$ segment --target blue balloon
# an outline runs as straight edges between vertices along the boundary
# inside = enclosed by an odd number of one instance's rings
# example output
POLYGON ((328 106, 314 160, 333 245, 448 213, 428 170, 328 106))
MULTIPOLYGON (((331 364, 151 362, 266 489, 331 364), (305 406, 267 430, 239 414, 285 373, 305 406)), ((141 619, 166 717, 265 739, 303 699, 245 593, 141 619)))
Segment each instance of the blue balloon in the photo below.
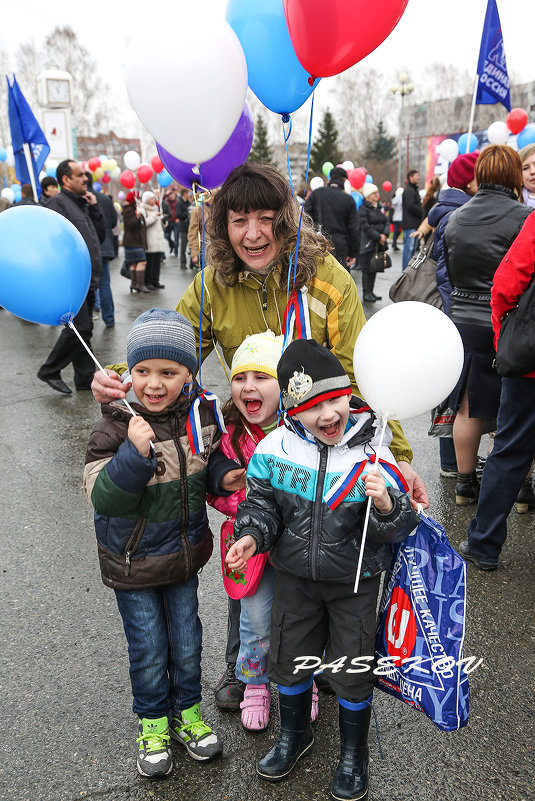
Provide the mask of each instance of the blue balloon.
POLYGON ((2 147, 0 147, 0 162, 4 162, 6 160, 7 154, 6 149, 2 147))
POLYGON ((351 192, 351 194, 353 198, 357 207, 357 209, 362 205, 363 201, 363 196, 357 191, 351 192))
POLYGON ((373 183, 373 177, 368 173, 365 178, 365 182, 368 183, 373 183))
POLYGON ((95 181, 92 186, 93 186, 94 193, 95 192, 100 192, 102 188, 101 184, 99 182, 95 181))
POLYGON ((467 152, 468 133, 464 133, 458 138, 457 142, 460 156, 467 153, 470 153, 478 149, 478 140, 475 134, 472 133, 470 136, 470 141, 467 152))
POLYGON ((234 30, 243 48, 247 64, 249 86, 261 102, 271 111, 281 114, 289 114, 301 107, 321 80, 317 78, 312 86, 308 83, 309 74, 298 61, 288 30, 282 0, 263 0, 255 2, 248 0, 230 0, 227 7, 226 20, 234 30))
POLYGON ((56 178, 56 167, 48 167, 46 170, 46 176, 56 178))
POLYGON ((159 185, 164 188, 168 186, 172 183, 173 179, 172 177, 166 169, 163 169, 157 176, 157 180, 159 185))
POLYGON ((517 135, 517 145, 519 149, 521 149, 529 144, 535 143, 535 123, 528 123, 517 135))
POLYGON ((78 312, 88 292, 91 276, 91 263, 88 248, 82 236, 72 223, 59 213, 38 205, 23 205, 5 210, 0 216, 0 240, 2 244, 0 251, 0 305, 17 316, 29 321, 49 325, 58 325, 69 322, 78 312))

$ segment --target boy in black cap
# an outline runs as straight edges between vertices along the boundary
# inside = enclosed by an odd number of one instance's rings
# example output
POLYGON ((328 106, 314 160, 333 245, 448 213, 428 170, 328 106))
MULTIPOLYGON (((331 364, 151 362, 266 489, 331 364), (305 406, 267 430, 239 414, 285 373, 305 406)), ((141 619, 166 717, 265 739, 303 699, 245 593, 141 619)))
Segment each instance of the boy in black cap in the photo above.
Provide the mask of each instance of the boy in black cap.
POLYGON ((335 355, 312 339, 292 341, 281 357, 277 371, 285 413, 284 424, 259 443, 247 469, 247 498, 238 508, 235 526, 236 542, 226 557, 231 568, 241 569, 253 554, 269 551, 276 575, 272 612, 269 678, 279 684, 281 730, 275 745, 257 762, 258 775, 272 782, 284 778, 313 744, 310 714, 313 673, 325 651, 324 670, 330 670, 329 680, 338 695, 341 744, 341 757, 331 785, 332 797, 346 801, 364 798, 368 784, 368 733, 374 674, 351 663, 359 657, 373 657, 377 598, 381 573, 391 562, 391 543, 400 542, 419 523, 406 493, 406 487, 387 446, 377 453, 379 437, 375 430, 373 414, 362 400, 352 397, 349 379, 335 355), (358 594, 353 591, 368 495, 372 501, 358 594))

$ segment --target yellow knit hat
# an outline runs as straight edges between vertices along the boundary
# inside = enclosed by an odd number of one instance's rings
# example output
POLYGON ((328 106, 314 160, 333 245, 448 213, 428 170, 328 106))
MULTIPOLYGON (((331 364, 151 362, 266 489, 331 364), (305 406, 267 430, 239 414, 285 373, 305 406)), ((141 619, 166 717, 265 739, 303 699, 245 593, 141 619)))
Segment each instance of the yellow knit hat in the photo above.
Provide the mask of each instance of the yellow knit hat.
POLYGON ((232 360, 231 371, 231 381, 237 374, 249 371, 253 371, 265 373, 275 378, 277 377, 277 365, 280 359, 282 351, 283 337, 275 335, 271 330, 262 333, 247 336, 235 352, 232 360))

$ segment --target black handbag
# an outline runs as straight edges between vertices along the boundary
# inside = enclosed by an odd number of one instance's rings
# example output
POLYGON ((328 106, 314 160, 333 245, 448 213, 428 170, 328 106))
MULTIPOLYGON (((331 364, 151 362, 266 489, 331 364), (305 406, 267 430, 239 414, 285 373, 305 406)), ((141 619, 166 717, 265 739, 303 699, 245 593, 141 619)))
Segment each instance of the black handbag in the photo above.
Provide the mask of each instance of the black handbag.
POLYGON ((386 251, 382 251, 377 247, 372 258, 368 267, 368 271, 376 273, 379 272, 384 272, 384 270, 390 268, 392 264, 390 257, 386 251))
POLYGON ((423 246, 410 260, 406 268, 390 288, 389 297, 393 302, 412 301, 423 302, 442 310, 443 306, 441 297, 437 287, 436 278, 436 261, 430 257, 434 241, 434 233, 423 246))
POLYGON ((130 279, 131 277, 129 263, 128 265, 126 261, 123 261, 123 262, 120 269, 120 275, 126 278, 130 279))
POLYGON ((496 358, 496 365, 498 374, 507 377, 518 377, 535 371, 535 279, 521 297, 517 306, 507 313, 502 323, 499 335, 496 358))

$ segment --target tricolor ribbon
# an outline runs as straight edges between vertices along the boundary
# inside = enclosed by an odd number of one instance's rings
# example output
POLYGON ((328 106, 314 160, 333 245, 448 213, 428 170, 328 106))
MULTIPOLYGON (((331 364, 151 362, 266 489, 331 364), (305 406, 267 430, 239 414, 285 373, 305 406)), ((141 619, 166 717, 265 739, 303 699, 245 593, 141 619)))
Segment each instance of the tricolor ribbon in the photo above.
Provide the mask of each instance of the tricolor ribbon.
POLYGON ((200 454, 204 450, 202 436, 202 428, 200 418, 200 404, 202 399, 206 400, 212 403, 216 422, 221 433, 226 433, 226 430, 221 409, 219 398, 214 394, 206 390, 202 389, 192 403, 186 424, 186 431, 190 448, 194 454, 200 454))
MULTIPOLYGON (((324 497, 324 501, 331 510, 335 510, 347 496, 357 482, 368 463, 374 464, 376 460, 375 454, 371 454, 369 458, 357 463, 347 470, 335 483, 324 497)), ((377 459, 379 466, 395 483, 400 491, 404 492, 408 492, 408 487, 399 469, 394 465, 382 459, 377 459)))
POLYGON ((289 343, 293 339, 294 327, 296 330, 298 339, 311 339, 311 333, 310 318, 307 297, 306 298, 307 287, 303 286, 298 290, 293 290, 288 301, 284 315, 283 330, 284 334, 283 347, 283 352, 289 343))

